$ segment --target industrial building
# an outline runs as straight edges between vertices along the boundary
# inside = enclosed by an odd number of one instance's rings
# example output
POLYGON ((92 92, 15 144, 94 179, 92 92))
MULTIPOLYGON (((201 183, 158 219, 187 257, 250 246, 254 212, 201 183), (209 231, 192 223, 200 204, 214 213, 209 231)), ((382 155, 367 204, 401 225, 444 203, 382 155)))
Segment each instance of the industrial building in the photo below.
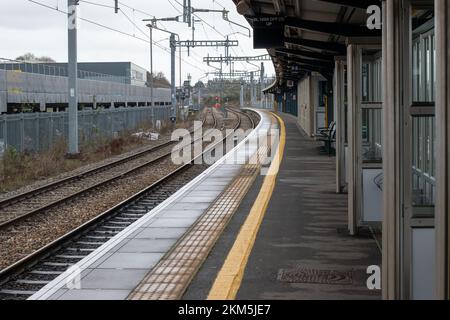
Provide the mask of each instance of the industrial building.
MULTIPOLYGON (((0 64, 0 113, 20 111, 23 106, 36 111, 64 111, 68 104, 68 91, 67 64, 35 63, 18 63, 6 62, 0 64)), ((79 63, 78 78, 79 89, 78 98, 80 108, 90 108, 105 107, 103 108, 126 106, 149 106, 151 102, 151 90, 147 85, 147 71, 130 62, 79 63)), ((154 103, 158 106, 171 104, 170 95, 170 89, 162 88, 154 88, 154 103)))

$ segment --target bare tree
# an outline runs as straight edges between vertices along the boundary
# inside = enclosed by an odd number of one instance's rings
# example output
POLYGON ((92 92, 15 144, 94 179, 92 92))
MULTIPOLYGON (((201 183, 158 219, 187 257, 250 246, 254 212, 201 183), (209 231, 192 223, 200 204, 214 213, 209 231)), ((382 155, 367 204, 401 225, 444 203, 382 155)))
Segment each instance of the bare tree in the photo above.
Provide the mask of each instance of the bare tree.
POLYGON ((53 63, 56 61, 50 57, 46 56, 38 57, 36 56, 32 53, 25 53, 25 54, 20 56, 16 58, 16 60, 21 61, 36 62, 53 63))

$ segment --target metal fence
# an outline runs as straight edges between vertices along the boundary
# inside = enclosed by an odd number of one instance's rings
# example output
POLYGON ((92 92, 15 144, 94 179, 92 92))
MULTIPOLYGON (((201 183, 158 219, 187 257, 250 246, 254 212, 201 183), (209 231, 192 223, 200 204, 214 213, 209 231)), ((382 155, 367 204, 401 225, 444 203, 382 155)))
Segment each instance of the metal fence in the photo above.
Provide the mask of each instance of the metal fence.
MULTIPOLYGON (((11 147, 21 152, 29 151, 34 152, 42 152, 50 149, 58 140, 62 139, 66 140, 68 135, 68 116, 66 112, 61 112, 57 113, 26 113, 18 114, 0 115, 0 157, 7 147, 11 147)), ((80 144, 84 144, 93 141, 97 138, 111 138, 126 130, 135 130, 146 123, 150 123, 154 120, 167 120, 170 116, 170 106, 162 106, 158 107, 140 107, 97 110, 79 112, 79 128, 80 144)))
MULTIPOLYGON (((14 71, 19 72, 61 77, 68 77, 68 67, 65 65, 61 65, 57 63, 47 62, 49 63, 21 61, 15 60, 0 57, 0 69, 8 71, 14 71)), ((78 69, 78 79, 84 79, 111 82, 115 82, 125 84, 131 84, 131 76, 117 76, 95 72, 82 70, 78 69)), ((145 80, 141 82, 145 84, 145 80)))

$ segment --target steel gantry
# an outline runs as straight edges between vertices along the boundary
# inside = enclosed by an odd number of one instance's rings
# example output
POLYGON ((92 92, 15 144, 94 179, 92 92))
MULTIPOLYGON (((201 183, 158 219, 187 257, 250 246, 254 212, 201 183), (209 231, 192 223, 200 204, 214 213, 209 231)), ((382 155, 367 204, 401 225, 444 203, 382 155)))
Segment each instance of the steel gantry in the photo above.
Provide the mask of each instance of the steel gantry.
POLYGON ((228 56, 212 57, 208 56, 203 58, 203 61, 207 63, 207 64, 212 63, 221 63, 226 62, 224 63, 233 62, 239 62, 260 61, 271 61, 272 59, 270 55, 268 54, 264 54, 266 55, 252 56, 228 56))
POLYGON ((225 49, 225 55, 228 56, 229 54, 229 48, 231 47, 235 47, 239 46, 239 42, 236 40, 229 40, 228 38, 224 40, 192 40, 178 41, 176 42, 176 46, 181 47, 186 47, 188 50, 188 56, 189 54, 190 48, 199 47, 224 47, 225 49))

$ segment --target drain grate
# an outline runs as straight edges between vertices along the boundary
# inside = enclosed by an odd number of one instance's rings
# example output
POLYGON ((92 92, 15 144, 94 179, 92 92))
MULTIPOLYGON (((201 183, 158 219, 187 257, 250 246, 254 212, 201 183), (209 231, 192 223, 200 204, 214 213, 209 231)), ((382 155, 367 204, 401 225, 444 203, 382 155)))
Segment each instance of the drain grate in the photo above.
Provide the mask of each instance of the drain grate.
POLYGON ((315 269, 299 268, 294 269, 280 269, 277 279, 282 282, 295 283, 305 283, 328 284, 345 285, 349 285, 353 283, 353 272, 351 271, 324 270, 315 269))

